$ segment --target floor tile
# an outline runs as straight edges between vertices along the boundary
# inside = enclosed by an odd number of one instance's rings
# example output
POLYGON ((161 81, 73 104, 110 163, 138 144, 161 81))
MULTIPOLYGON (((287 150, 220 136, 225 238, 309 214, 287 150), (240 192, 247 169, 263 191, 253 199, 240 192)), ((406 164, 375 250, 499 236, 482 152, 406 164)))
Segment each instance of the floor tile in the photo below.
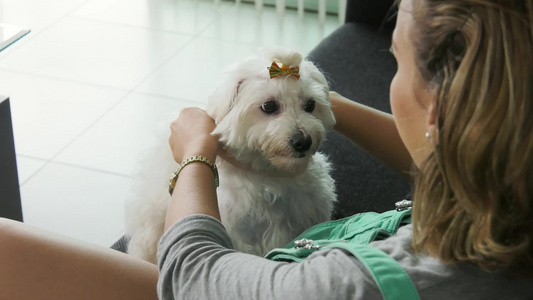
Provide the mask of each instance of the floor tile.
POLYGON ((141 84, 136 90, 154 94, 180 98, 202 103, 207 103, 208 96, 213 91, 222 70, 232 63, 249 55, 259 48, 254 45, 235 43, 212 39, 198 38, 189 44, 166 64, 156 71, 141 84))
POLYGON ((182 33, 195 34, 200 32, 208 26, 215 18, 219 14, 231 5, 231 2, 223 2, 219 5, 215 5, 213 0, 178 0, 174 1, 162 0, 93 0, 86 4, 74 13, 75 16, 83 17, 108 22, 137 26, 182 33))
POLYGON ((63 235, 79 239, 106 247, 108 247, 124 233, 124 207, 131 185, 130 178, 75 168, 59 164, 50 163, 24 185, 21 190, 23 213, 25 223, 63 235))
POLYGON ((0 69, 15 70, 40 75, 50 76, 63 79, 114 87, 129 89, 133 88, 149 74, 191 40, 191 37, 177 34, 153 31, 145 29, 99 22, 79 18, 69 17, 54 25, 34 38, 0 61, 0 69))
POLYGON ((231 7, 222 15, 217 17, 214 23, 209 26, 201 35, 202 37, 215 38, 221 39, 226 41, 243 42, 264 46, 281 46, 297 50, 306 55, 317 45, 319 41, 340 26, 340 24, 337 16, 327 16, 326 20, 323 24, 319 21, 318 14, 314 13, 307 13, 300 19, 296 10, 287 9, 284 15, 280 16, 274 7, 264 7, 262 11, 258 12, 253 5, 243 3, 231 7))
POLYGON ((49 160, 92 124, 123 97, 127 93, 122 90, 90 86, 62 81, 48 79, 36 76, 0 71, 0 91, 10 97, 16 152, 19 154, 49 160))
POLYGON ((17 168, 18 172, 19 184, 21 186, 32 176, 36 174, 47 162, 47 160, 40 159, 22 156, 23 155, 17 155, 17 168))
POLYGON ((181 109, 192 104, 171 99, 148 95, 132 94, 115 107, 90 129, 77 139, 56 158, 57 161, 130 176, 138 162, 140 153, 148 146, 156 143, 158 139, 168 139, 166 133, 171 121, 177 118, 181 109))

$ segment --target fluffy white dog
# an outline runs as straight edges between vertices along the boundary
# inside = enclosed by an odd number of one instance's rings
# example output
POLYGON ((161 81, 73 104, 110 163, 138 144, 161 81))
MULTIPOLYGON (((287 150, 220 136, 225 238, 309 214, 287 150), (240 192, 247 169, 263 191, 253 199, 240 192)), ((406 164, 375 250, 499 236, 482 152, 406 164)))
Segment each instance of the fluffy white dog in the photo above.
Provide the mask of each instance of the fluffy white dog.
MULTIPOLYGON (((230 67, 221 83, 209 99, 207 112, 217 123, 213 134, 220 135, 220 141, 231 159, 225 160, 219 157, 216 162, 219 171, 220 185, 217 190, 218 200, 222 222, 231 237, 235 250, 262 256, 274 248, 284 246, 304 230, 315 224, 329 220, 336 197, 333 180, 329 174, 331 167, 324 155, 316 152, 335 122, 331 109, 327 82, 321 72, 309 61, 303 60, 299 53, 279 48, 264 49, 255 55, 230 67)), ((136 179, 134 198, 127 207, 127 234, 131 237, 128 253, 152 262, 156 261, 157 243, 162 235, 167 207, 170 200, 167 187, 169 176, 178 166, 173 160, 166 138, 161 138, 162 143, 153 150, 161 154, 148 154, 142 164, 144 169, 136 179)))

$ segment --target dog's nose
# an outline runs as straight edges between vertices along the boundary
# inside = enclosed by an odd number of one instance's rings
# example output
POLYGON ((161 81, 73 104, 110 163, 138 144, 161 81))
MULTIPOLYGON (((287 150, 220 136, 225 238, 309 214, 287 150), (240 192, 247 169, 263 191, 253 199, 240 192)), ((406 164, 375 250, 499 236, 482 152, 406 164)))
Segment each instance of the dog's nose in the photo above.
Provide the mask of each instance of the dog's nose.
POLYGON ((306 151, 310 149, 312 144, 312 140, 310 136, 306 136, 301 132, 298 133, 291 138, 291 143, 294 150, 301 153, 306 151))

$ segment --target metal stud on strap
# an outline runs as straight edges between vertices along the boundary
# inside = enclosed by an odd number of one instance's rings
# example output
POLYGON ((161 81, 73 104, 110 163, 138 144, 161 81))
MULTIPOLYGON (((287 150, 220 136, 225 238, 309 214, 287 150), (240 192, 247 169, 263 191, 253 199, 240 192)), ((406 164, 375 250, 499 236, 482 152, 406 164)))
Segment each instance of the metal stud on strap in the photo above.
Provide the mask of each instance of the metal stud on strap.
POLYGON ((412 201, 403 199, 405 200, 396 202, 395 205, 397 211, 402 211, 407 210, 412 208, 412 201))
POLYGON ((309 239, 305 239, 305 238, 303 239, 294 241, 295 247, 296 249, 303 248, 309 250, 315 250, 320 248, 321 247, 317 245, 313 245, 314 241, 309 239))

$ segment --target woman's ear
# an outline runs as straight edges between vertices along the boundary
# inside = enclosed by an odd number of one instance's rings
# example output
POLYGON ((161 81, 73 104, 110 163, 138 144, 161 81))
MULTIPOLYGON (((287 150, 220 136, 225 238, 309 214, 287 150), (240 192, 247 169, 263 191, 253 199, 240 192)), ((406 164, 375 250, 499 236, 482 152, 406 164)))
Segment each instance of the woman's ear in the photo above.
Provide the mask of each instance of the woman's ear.
POLYGON ((439 133, 438 131, 437 120, 438 116, 437 115, 437 97, 435 93, 434 92, 430 92, 428 96, 429 99, 428 104, 426 107, 427 124, 427 131, 432 141, 438 141, 437 137, 439 133))
POLYGON ((436 101, 434 101, 433 98, 427 108, 427 123, 428 127, 430 126, 434 126, 436 123, 437 116, 436 101))

